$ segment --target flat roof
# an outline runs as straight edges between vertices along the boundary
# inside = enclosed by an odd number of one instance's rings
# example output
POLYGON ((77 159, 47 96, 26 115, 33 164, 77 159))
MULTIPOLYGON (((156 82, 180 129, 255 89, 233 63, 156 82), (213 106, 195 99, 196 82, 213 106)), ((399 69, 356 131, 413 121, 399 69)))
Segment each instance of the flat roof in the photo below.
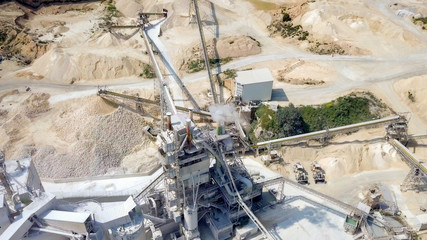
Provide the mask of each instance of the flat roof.
POLYGON ((100 212, 95 214, 95 218, 97 222, 104 223, 108 223, 117 219, 128 216, 130 211, 136 207, 136 204, 131 196, 126 201, 121 204, 118 205, 110 208, 105 208, 104 210, 100 212))
POLYGON ((242 85, 266 82, 272 82, 274 79, 269 69, 267 68, 261 68, 263 69, 258 69, 243 71, 238 71, 237 73, 236 82, 242 84, 242 85))
POLYGON ((51 220, 55 221, 72 222, 83 223, 90 217, 90 213, 84 212, 70 212, 66 211, 50 210, 41 218, 44 220, 51 220))

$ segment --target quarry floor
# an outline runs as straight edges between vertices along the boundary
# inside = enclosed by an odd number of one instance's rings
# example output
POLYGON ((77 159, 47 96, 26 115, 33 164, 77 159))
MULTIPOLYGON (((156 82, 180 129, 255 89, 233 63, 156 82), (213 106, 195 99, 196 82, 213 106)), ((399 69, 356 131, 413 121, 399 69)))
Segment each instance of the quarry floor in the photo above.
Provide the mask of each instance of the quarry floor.
MULTIPOLYGON (((47 52, 27 67, 8 60, 0 63, 0 148, 6 151, 7 159, 15 160, 25 155, 32 155, 43 178, 46 190, 61 194, 65 197, 106 192, 110 194, 130 194, 143 188, 158 172, 150 173, 157 166, 158 157, 156 145, 141 133, 145 125, 157 125, 158 121, 128 110, 133 108, 131 103, 113 104, 100 99, 96 94, 100 85, 119 92, 154 98, 154 80, 140 78, 141 63, 149 63, 148 56, 143 53, 146 49, 138 34, 125 38, 100 30, 98 25, 105 14, 103 7, 94 2, 74 5, 52 6, 35 11, 25 23, 31 34, 40 35, 40 40, 53 42, 47 52), (86 176, 115 175, 114 179, 96 178, 86 176), (51 179, 76 178, 71 182, 56 182, 51 179), (94 8, 85 14, 78 9, 94 8), (69 189, 68 196, 60 191, 65 188, 69 189), (122 149, 126 149, 126 156, 120 155, 122 149), (126 174, 136 174, 126 177, 120 177, 126 174), (109 153, 111 157, 106 157, 103 152, 109 153)), ((202 4, 202 14, 208 24, 218 18, 218 25, 206 25, 207 40, 214 37, 251 36, 261 43, 261 52, 254 55, 242 50, 231 62, 222 66, 222 70, 227 69, 269 68, 275 78, 273 89, 283 89, 285 94, 272 103, 280 105, 321 104, 354 91, 370 91, 396 112, 408 114, 410 134, 427 133, 427 45, 427 32, 412 24, 411 17, 398 15, 398 11, 407 9, 426 15, 427 11, 424 0, 397 0, 393 6, 385 0, 360 0, 349 2, 337 0, 311 2, 307 8, 301 6, 307 1, 293 0, 276 0, 274 4, 292 7, 301 5, 300 10, 292 13, 296 24, 301 24, 318 42, 335 42, 343 45, 345 50, 362 49, 348 55, 317 55, 306 50, 306 43, 270 35, 266 28, 271 20, 271 12, 264 9, 266 2, 239 0, 212 0, 214 9, 208 4, 202 4), (287 70, 300 61, 299 66, 283 75, 296 83, 277 81, 281 70, 287 70), (325 83, 310 85, 300 84, 306 79, 325 83), (407 97, 410 92, 415 96, 414 102, 407 97)), ((362 191, 375 184, 385 186, 393 192, 398 200, 399 206, 410 222, 415 215, 422 214, 418 207, 426 206, 427 193, 399 192, 399 186, 409 169, 383 140, 384 128, 362 130, 350 135, 337 136, 327 147, 319 147, 314 144, 293 146, 280 149, 286 165, 263 167, 258 156, 247 156, 244 161, 249 170, 263 172, 266 178, 279 174, 293 179, 292 166, 299 161, 308 169, 314 159, 325 167, 328 184, 309 186, 353 205, 358 203, 362 191)), ((121 14, 120 23, 132 23, 139 9, 159 10, 162 6, 170 10, 172 20, 165 22, 163 35, 155 40, 162 43, 179 75, 201 106, 213 103, 208 94, 209 84, 205 71, 190 74, 180 69, 182 63, 192 57, 191 48, 200 46, 197 28, 188 24, 188 3, 181 1, 144 1, 117 0, 116 5, 121 14)), ((286 210, 290 212, 277 222, 269 222, 272 227, 277 224, 276 234, 308 239, 307 230, 316 231, 320 239, 345 239, 349 236, 341 231, 343 218, 302 200, 297 200, 289 204, 277 206, 277 210, 286 210)), ((410 147, 421 160, 427 161, 427 142, 421 140, 415 145, 410 147)), ((0 10, 0 17, 5 18, 12 14, 20 15, 25 10, 10 5, 0 10)), ((174 82, 168 78, 171 90, 182 105, 190 106, 174 82)), ((225 90, 226 98, 233 93, 225 90)), ((226 47, 223 52, 232 51, 226 47)))

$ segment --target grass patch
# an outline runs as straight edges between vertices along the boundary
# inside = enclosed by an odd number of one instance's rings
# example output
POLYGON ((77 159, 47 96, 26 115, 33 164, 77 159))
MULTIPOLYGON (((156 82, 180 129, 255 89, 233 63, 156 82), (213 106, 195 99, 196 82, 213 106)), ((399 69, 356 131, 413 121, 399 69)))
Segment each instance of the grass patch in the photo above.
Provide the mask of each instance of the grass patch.
POLYGON ((310 34, 306 31, 304 31, 301 25, 295 25, 293 24, 291 16, 286 12, 286 8, 282 8, 280 18, 274 20, 271 24, 267 26, 267 29, 273 33, 271 34, 279 34, 284 38, 296 38, 301 41, 307 40, 308 35, 310 34))
POLYGON ((252 127, 249 135, 253 143, 259 140, 265 140, 274 139, 331 128, 357 123, 368 121, 374 119, 380 118, 380 112, 374 109, 381 109, 383 112, 387 107, 370 93, 358 94, 353 93, 348 95, 318 106, 300 106, 296 107, 292 105, 285 107, 279 107, 276 113, 263 104, 255 113, 257 120, 252 123, 252 127), (256 137, 255 130, 261 126, 263 132, 256 137))
POLYGON ((140 77, 147 78, 147 79, 151 79, 156 77, 154 70, 151 65, 147 64, 144 64, 143 71, 140 75, 140 77))
POLYGON ((308 52, 309 51, 316 54, 322 55, 326 55, 337 54, 341 55, 345 54, 345 50, 340 46, 332 43, 324 43, 316 42, 316 44, 308 48, 308 52))
POLYGON ((0 32, 0 43, 1 43, 5 42, 7 38, 7 34, 3 32, 0 32))
POLYGON ((106 1, 102 1, 102 3, 106 2, 106 6, 105 11, 106 13, 104 17, 102 17, 103 23, 100 23, 99 26, 105 30, 103 31, 108 31, 110 28, 113 22, 113 17, 117 17, 119 16, 119 12, 117 9, 113 0, 108 0, 106 1))
POLYGON ((408 91, 407 94, 408 98, 411 102, 415 102, 415 95, 410 91, 408 91))
POLYGON ((237 76, 237 71, 234 69, 228 69, 222 72, 228 80, 229 79, 235 79, 237 76))
MULTIPOLYGON (((201 71, 205 69, 206 69, 205 62, 203 59, 194 59, 196 60, 191 60, 187 62, 187 66, 188 70, 187 72, 192 73, 201 71)), ((233 60, 231 57, 228 57, 226 58, 217 59, 219 58, 211 59, 209 59, 209 65, 210 67, 214 67, 219 64, 225 64, 233 60)))
POLYGON ((413 21, 415 24, 419 22, 423 24, 427 24, 427 17, 423 17, 419 18, 413 18, 413 21))

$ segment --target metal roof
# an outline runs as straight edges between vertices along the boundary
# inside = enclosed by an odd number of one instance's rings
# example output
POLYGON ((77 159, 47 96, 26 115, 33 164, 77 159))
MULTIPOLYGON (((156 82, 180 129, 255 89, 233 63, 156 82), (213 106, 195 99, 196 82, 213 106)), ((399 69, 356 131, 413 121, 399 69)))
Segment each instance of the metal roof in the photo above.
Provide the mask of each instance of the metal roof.
POLYGON ((129 197, 126 201, 121 204, 118 205, 110 208, 107 208, 100 212, 95 214, 95 217, 96 221, 103 223, 108 223, 117 219, 128 216, 131 211, 137 206, 132 197, 129 197))
POLYGON ((51 210, 46 213, 42 218, 44 220, 51 220, 56 221, 71 222, 82 223, 86 222, 87 219, 90 218, 90 213, 84 212, 69 212, 65 211, 51 210))
POLYGON ((238 71, 237 73, 236 82, 242 85, 266 82, 272 82, 274 79, 269 69, 267 68, 261 68, 263 69, 258 69, 243 71, 238 71))

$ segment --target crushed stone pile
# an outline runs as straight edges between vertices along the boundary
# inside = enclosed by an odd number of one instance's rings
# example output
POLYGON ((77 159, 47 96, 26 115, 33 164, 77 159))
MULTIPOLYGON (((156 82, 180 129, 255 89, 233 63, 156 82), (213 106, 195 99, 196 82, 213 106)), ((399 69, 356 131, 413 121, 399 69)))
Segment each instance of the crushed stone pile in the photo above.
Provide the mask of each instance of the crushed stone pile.
POLYGON ((67 140, 77 140, 70 147, 68 152, 62 153, 51 146, 45 146, 38 150, 33 158, 41 176, 49 178, 58 178, 103 175, 110 169, 120 167, 122 159, 132 151, 136 145, 140 144, 143 140, 144 136, 143 130, 145 123, 142 117, 119 106, 112 114, 97 116, 86 116, 87 120, 81 125, 75 120, 58 123, 57 127, 69 132, 69 135, 75 135, 67 140))

